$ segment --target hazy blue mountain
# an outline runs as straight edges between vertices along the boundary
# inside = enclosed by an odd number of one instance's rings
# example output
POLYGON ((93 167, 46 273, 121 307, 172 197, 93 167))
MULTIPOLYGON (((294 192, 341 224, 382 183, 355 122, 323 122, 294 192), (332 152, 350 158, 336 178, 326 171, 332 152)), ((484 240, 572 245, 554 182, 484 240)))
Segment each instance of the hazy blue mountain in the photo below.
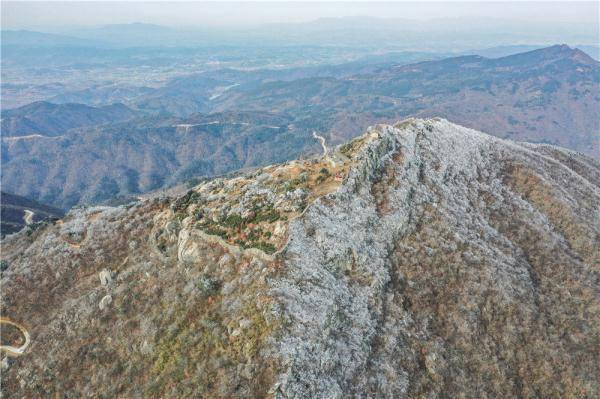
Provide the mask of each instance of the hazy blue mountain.
POLYGON ((74 47, 89 46, 94 44, 98 44, 98 40, 91 40, 65 35, 25 30, 2 30, 0 33, 1 40, 0 41, 4 51, 6 46, 37 47, 74 47))
POLYGON ((493 18, 470 17, 452 18, 439 18, 426 21, 421 21, 398 18, 383 18, 356 16, 337 18, 322 18, 308 23, 288 24, 274 24, 246 32, 249 37, 255 35, 265 40, 277 40, 297 44, 308 44, 358 46, 373 46, 374 42, 380 47, 428 50, 433 51, 446 51, 450 48, 461 52, 471 49, 505 45, 516 42, 538 44, 561 42, 580 43, 597 43, 597 24, 575 24, 557 21, 551 24, 534 21, 511 21, 493 18))
POLYGON ((99 107, 93 107, 81 104, 72 103, 64 104, 56 104, 40 101, 16 109, 2 110, 2 133, 4 137, 24 136, 31 135, 54 136, 64 134, 67 130, 78 127, 117 122, 133 118, 138 114, 122 104, 115 104, 99 107))
MULTIPOLYGON (((543 45, 504 45, 495 47, 473 50, 467 51, 466 53, 474 54, 490 58, 499 58, 540 49, 548 47, 543 45)), ((596 45, 575 45, 574 47, 579 49, 595 59, 600 61, 600 46, 596 45)))
MULTIPOLYGON (((389 50, 408 50, 465 51, 469 49, 509 45, 516 42, 524 44, 545 44, 560 41, 574 43, 591 44, 597 42, 597 27, 593 24, 575 24, 557 21, 551 24, 534 21, 512 21, 482 17, 439 18, 426 21, 397 18, 382 18, 362 16, 336 18, 322 18, 311 22, 270 24, 253 27, 244 26, 234 27, 200 27, 176 28, 144 23, 118 24, 93 27, 64 29, 61 36, 85 39, 118 48, 126 47, 244 45, 283 46, 298 45, 385 48, 389 50)), ((27 39, 23 42, 46 40, 50 43, 60 42, 59 38, 50 39, 27 39)), ((10 36, 11 44, 15 38, 18 43, 18 37, 10 36)), ((63 38, 67 45, 76 44, 63 38)))

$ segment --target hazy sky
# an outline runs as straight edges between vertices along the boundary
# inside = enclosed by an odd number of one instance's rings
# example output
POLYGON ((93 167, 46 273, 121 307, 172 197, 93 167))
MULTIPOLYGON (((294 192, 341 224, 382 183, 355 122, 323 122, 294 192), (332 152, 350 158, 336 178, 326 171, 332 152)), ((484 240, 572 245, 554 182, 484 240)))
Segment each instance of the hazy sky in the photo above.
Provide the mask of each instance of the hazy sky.
POLYGON ((481 17, 542 22, 598 23, 599 6, 597 1, 585 2, 425 2, 389 2, 385 3, 363 2, 224 2, 155 2, 129 1, 93 2, 89 1, 69 2, 50 1, 42 2, 18 1, 1 1, 2 29, 42 29, 54 30, 62 28, 137 22, 151 23, 175 27, 179 26, 192 27, 213 25, 230 26, 255 25, 267 23, 280 23, 303 22, 325 17, 362 16, 390 17, 422 20, 436 18, 481 17))

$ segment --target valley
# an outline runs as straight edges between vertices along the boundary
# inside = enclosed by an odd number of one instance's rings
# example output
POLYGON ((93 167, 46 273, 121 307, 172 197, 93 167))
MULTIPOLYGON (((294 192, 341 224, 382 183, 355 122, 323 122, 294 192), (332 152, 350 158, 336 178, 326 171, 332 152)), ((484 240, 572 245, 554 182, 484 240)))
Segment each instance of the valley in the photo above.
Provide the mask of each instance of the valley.
POLYGON ((369 126, 381 122, 392 122, 410 116, 439 116, 505 138, 558 145, 598 157, 600 130, 597 111, 600 107, 600 98, 597 92, 600 64, 583 52, 563 45, 495 59, 467 56, 409 64, 348 64, 319 68, 245 71, 226 69, 173 78, 163 86, 132 96, 128 91, 126 105, 90 101, 96 105, 37 103, 2 112, 2 183, 6 190, 65 209, 82 204, 97 204, 119 196, 123 199, 188 181, 301 157, 320 150, 312 131, 318 131, 328 143, 337 144, 357 136, 369 126))
POLYGON ((0 236, 3 238, 9 234, 15 233, 27 226, 34 229, 38 223, 42 223, 47 220, 57 219, 64 216, 64 211, 26 198, 7 193, 2 191, 0 195, 0 208, 1 212, 0 217, 0 236))

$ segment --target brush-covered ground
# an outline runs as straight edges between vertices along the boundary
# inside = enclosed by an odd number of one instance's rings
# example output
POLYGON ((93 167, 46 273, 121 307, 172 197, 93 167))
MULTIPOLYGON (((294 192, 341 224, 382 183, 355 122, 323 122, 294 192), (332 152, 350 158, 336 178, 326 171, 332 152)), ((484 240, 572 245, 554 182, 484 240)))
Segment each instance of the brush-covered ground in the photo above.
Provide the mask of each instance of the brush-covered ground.
MULTIPOLYGON (((515 143, 495 138, 436 118, 375 126, 356 140, 328 151, 324 156, 265 167, 239 176, 205 181, 179 198, 154 198, 117 207, 97 207, 74 210, 61 220, 32 226, 2 241, 2 316, 27 328, 32 341, 22 356, 2 358, 2 397, 221 397, 333 398, 354 397, 497 397, 592 398, 600 395, 598 344, 600 317, 598 278, 600 221, 600 165, 588 157, 552 146, 515 143)), ((3 325, 2 344, 19 343, 23 338, 3 325)))

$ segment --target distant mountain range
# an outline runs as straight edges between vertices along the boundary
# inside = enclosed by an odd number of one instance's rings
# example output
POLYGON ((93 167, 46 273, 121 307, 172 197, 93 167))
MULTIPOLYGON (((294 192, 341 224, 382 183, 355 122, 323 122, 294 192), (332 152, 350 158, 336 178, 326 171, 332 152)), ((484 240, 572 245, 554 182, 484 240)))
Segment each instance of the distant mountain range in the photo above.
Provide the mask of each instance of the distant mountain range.
POLYGON ((45 47, 99 47, 103 48, 141 45, 156 44, 157 37, 161 35, 167 35, 169 39, 175 39, 169 34, 178 32, 169 28, 151 24, 137 23, 130 24, 118 24, 87 28, 78 28, 59 33, 51 33, 26 30, 2 30, 2 46, 30 47, 34 48, 45 47))
POLYGON ((15 109, 3 111, 1 123, 3 137, 15 137, 32 135, 55 136, 63 134, 68 130, 73 128, 118 122, 133 118, 139 114, 121 104, 116 104, 99 107, 93 107, 81 104, 70 103, 64 104, 56 104, 40 101, 15 109))
POLYGON ((242 71, 234 70, 211 71, 173 79, 161 87, 147 89, 129 98, 125 106, 114 106, 124 121, 108 123, 119 119, 103 108, 43 105, 7 112, 7 121, 14 121, 13 137, 2 136, 3 188, 62 208, 84 203, 97 203, 118 196, 132 196, 197 177, 218 175, 239 169, 281 161, 320 150, 312 131, 318 131, 332 144, 342 142, 359 134, 371 124, 400 120, 410 116, 439 116, 504 138, 560 145, 598 157, 600 130, 598 124, 600 64, 582 51, 561 45, 496 59, 472 55, 405 65, 356 65, 338 74, 333 70, 242 71), (41 137, 22 137, 29 124, 48 129, 41 137), (62 127, 52 127, 53 121, 70 122, 62 127), (359 73, 347 73, 360 67, 359 73), (88 126, 95 119, 99 124, 88 126))
POLYGON ((374 73, 341 78, 320 78, 299 80, 288 82, 270 82, 255 86, 237 86, 213 101, 212 110, 220 111, 225 109, 268 110, 289 114, 302 119, 317 119, 333 141, 342 141, 358 133, 372 123, 397 120, 409 116, 441 116, 462 124, 487 131, 495 135, 523 141, 544 142, 563 146, 597 156, 599 141, 598 112, 600 101, 598 86, 600 79, 600 63, 581 51, 564 45, 558 45, 547 48, 496 59, 489 59, 479 56, 467 56, 395 67, 386 67, 374 73))
POLYGON ((434 18, 427 21, 398 18, 383 18, 362 16, 335 18, 322 18, 308 22, 267 24, 260 26, 230 26, 226 27, 206 26, 175 28, 146 23, 114 24, 98 26, 65 29, 51 33, 24 31, 2 31, 2 45, 33 46, 48 45, 57 47, 85 45, 84 41, 95 46, 116 48, 137 47, 225 45, 252 44, 261 43, 268 46, 297 45, 360 47, 382 46, 387 48, 424 49, 431 51, 440 51, 444 48, 453 48, 460 51, 476 48, 504 45, 516 42, 530 44, 555 42, 561 40, 573 43, 597 43, 597 25, 590 23, 572 23, 556 21, 550 24, 536 21, 520 21, 478 17, 468 18, 434 18))
POLYGON ((3 47, 9 46, 30 47, 58 47, 71 46, 75 47, 88 46, 95 44, 95 43, 85 39, 66 35, 41 32, 26 30, 1 30, 1 43, 3 47))
MULTIPOLYGON (((466 53, 474 54, 489 58, 499 58, 546 48, 549 46, 537 45, 504 45, 502 46, 498 46, 482 49, 474 49, 470 51, 466 53)), ((574 47, 584 52, 596 60, 600 62, 600 45, 576 45, 574 47)))
POLYGON ((42 204, 24 197, 19 196, 4 192, 0 192, 0 208, 1 212, 0 237, 20 231, 25 225, 32 224, 50 218, 59 218, 65 214, 62 210, 42 204))
POLYGON ((185 181, 194 177, 220 175, 237 169, 291 159, 314 143, 306 129, 294 126, 291 116, 254 112, 227 112, 209 115, 198 115, 185 118, 144 118, 126 122, 71 130, 58 137, 2 137, 3 188, 14 192, 25 193, 30 197, 64 208, 83 203, 97 203, 122 195, 136 196, 141 193, 185 181))

